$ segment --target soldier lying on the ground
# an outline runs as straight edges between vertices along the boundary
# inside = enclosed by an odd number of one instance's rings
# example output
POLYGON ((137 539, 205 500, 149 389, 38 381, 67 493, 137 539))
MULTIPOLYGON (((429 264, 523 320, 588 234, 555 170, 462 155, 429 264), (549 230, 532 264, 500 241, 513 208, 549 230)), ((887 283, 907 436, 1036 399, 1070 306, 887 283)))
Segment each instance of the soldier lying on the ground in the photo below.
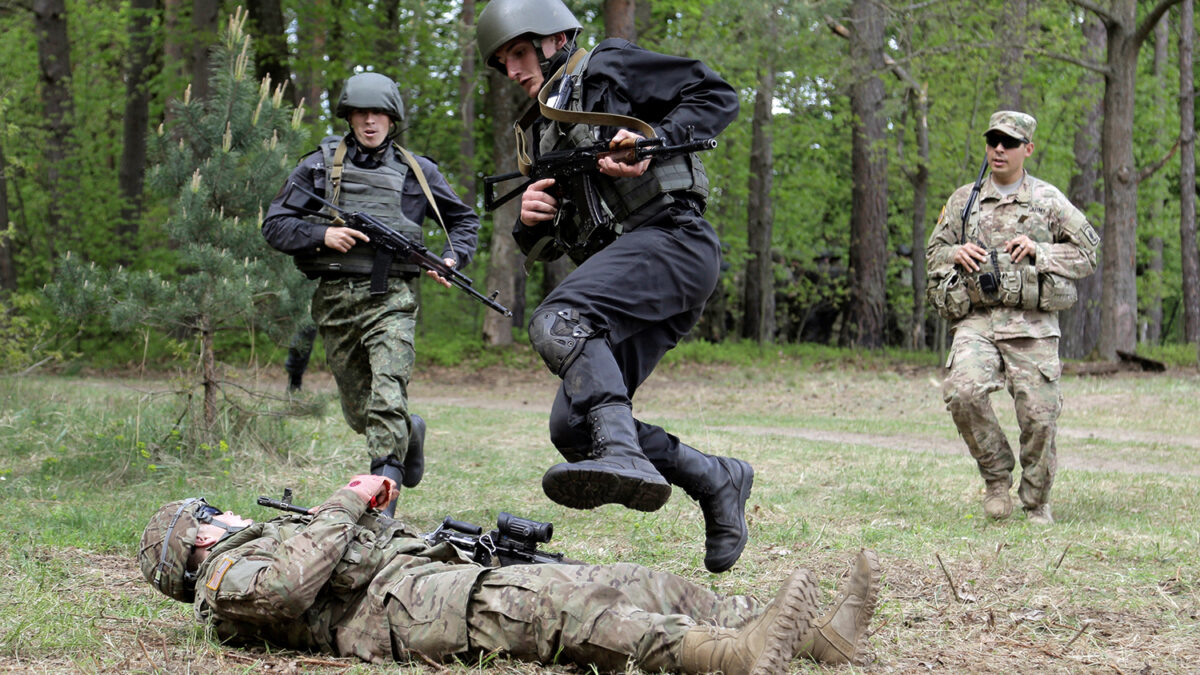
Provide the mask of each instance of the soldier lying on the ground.
POLYGON ((360 475, 307 515, 288 514, 259 524, 195 498, 168 503, 156 513, 143 533, 138 558, 144 577, 161 592, 179 601, 195 602, 197 619, 211 622, 219 639, 241 643, 266 642, 286 648, 327 652, 377 662, 496 652, 515 658, 546 663, 567 661, 604 671, 624 670, 631 659, 642 670, 735 675, 785 673, 792 658, 802 655, 828 664, 857 660, 878 596, 878 559, 871 550, 858 554, 844 592, 824 616, 817 618, 818 585, 809 570, 796 569, 768 604, 747 596, 720 596, 680 577, 633 564, 593 565, 549 564, 483 568, 446 542, 434 546, 399 522, 377 512, 397 497, 396 485, 385 477, 360 475))

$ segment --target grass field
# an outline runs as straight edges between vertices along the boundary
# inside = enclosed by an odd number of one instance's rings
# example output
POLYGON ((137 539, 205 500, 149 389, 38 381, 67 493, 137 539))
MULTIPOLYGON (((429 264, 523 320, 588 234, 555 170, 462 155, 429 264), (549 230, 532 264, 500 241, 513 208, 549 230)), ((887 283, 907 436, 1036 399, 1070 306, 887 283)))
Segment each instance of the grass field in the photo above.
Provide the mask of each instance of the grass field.
MULTIPOLYGON (((1200 377, 1194 369, 1163 374, 1065 378, 1053 527, 1036 527, 1019 514, 999 524, 981 517, 982 483, 939 398, 939 371, 919 366, 790 361, 755 367, 673 365, 662 368, 635 398, 636 413, 706 451, 746 458, 757 471, 749 506, 750 544, 732 572, 713 576, 703 569, 703 522, 695 505, 678 489, 665 508, 650 515, 610 506, 587 512, 562 509, 541 494, 540 474, 559 458, 547 440, 546 418, 556 381, 537 367, 419 371, 410 390, 412 407, 429 421, 426 479, 418 489, 402 492, 399 513, 425 530, 449 515, 487 525, 502 511, 555 523, 555 540, 545 547, 594 562, 634 561, 686 576, 721 592, 769 595, 790 570, 803 565, 816 571, 828 601, 859 547, 875 548, 883 562, 884 586, 865 665, 842 672, 1033 672, 1194 673, 1200 669, 1200 377)), ((40 672, 394 672, 325 655, 223 648, 191 621, 190 607, 156 595, 142 580, 132 557, 149 514, 166 501, 195 494, 259 520, 275 515, 253 501, 292 486, 298 503, 317 503, 366 465, 362 442, 346 428, 328 375, 310 375, 302 403, 319 411, 314 417, 253 417, 240 411, 222 417, 222 435, 200 446, 189 431, 173 431, 181 410, 175 382, 161 378, 0 378, 0 586, 0 670, 40 672)), ((281 372, 231 374, 240 388, 282 392, 281 372)), ((499 660, 485 664, 487 672, 572 672, 499 660)), ((1013 443, 1017 435, 1010 399, 1002 391, 992 399, 1013 443)), ((450 671, 480 670, 482 663, 449 664, 450 671)), ((821 671, 815 663, 796 661, 797 672, 821 671)))

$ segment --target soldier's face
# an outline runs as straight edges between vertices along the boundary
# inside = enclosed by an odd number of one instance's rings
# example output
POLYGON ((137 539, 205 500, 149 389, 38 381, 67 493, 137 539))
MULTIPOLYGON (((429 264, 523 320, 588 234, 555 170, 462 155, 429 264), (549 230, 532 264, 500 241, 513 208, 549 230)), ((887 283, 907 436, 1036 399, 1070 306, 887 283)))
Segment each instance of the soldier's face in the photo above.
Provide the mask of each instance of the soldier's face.
MULTIPOLYGON (((208 523, 200 523, 195 542, 196 548, 205 548, 219 541, 228 530, 222 527, 208 523)), ((220 522, 231 528, 245 528, 254 522, 231 511, 226 511, 220 514, 212 516, 212 520, 220 522)))
MULTIPOLYGON (((544 79, 539 62, 539 55, 530 38, 524 36, 512 40, 496 51, 495 56, 503 67, 508 78, 518 84, 530 98, 535 98, 543 85, 544 79)), ((564 34, 560 33, 542 39, 540 43, 543 56, 549 58, 567 42, 564 34)))
POLYGON ((379 147, 386 139, 391 126, 391 120, 385 112, 379 110, 355 109, 350 112, 348 119, 353 132, 358 142, 366 149, 373 149, 379 147))
POLYGON ((1025 159, 1031 155, 1033 150, 1033 143, 1021 143, 1012 148, 1004 147, 1013 144, 1009 137, 989 135, 985 141, 987 156, 994 180, 1001 185, 1007 185, 1019 180, 1023 173, 1023 166, 1025 159))

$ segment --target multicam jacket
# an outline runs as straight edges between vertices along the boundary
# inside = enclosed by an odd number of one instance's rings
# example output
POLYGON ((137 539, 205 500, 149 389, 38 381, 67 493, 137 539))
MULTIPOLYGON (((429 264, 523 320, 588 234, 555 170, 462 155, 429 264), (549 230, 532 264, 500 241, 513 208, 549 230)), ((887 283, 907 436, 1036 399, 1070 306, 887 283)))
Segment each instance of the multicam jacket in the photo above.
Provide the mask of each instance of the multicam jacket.
POLYGON ((379 663, 393 660, 393 637, 398 649, 412 649, 433 657, 463 651, 467 648, 466 608, 470 592, 484 568, 469 562, 448 543, 431 547, 419 535, 398 522, 367 511, 361 496, 342 488, 320 507, 314 516, 285 516, 250 526, 214 547, 197 572, 195 609, 198 620, 211 622, 221 639, 242 642, 265 641, 281 647, 333 653, 379 663), (390 625, 398 615, 408 617, 403 625, 390 625), (403 611, 387 603, 401 603, 403 611))
MULTIPOLYGON (((1084 215, 1055 187, 1026 173, 1022 185, 1012 194, 1002 197, 991 180, 986 180, 980 191, 974 213, 969 217, 965 237, 985 248, 1003 250, 1004 242, 1023 234, 1036 243, 1034 262, 1038 274, 1055 274, 1068 279, 1079 279, 1091 274, 1096 268, 1096 250, 1101 240, 1084 215)), ((1057 313, 998 305, 973 309, 955 325, 969 325, 998 339, 1056 337, 1060 334, 1057 313)), ((961 242, 962 226, 960 217, 973 185, 968 183, 955 191, 943 209, 927 246, 927 269, 932 278, 953 265, 953 256, 961 242)))

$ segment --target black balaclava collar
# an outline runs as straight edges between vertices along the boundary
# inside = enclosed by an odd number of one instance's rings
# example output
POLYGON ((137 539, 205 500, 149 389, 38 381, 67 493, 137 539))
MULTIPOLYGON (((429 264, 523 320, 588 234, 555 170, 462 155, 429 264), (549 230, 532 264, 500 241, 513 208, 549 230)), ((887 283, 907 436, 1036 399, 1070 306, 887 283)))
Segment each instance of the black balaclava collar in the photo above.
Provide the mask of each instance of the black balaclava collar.
POLYGON ((549 37, 533 38, 533 43, 535 50, 539 57, 539 63, 544 81, 548 81, 553 74, 566 63, 572 53, 574 53, 577 49, 574 38, 570 38, 559 50, 549 57, 545 57, 541 47, 542 41, 550 39, 549 37))

